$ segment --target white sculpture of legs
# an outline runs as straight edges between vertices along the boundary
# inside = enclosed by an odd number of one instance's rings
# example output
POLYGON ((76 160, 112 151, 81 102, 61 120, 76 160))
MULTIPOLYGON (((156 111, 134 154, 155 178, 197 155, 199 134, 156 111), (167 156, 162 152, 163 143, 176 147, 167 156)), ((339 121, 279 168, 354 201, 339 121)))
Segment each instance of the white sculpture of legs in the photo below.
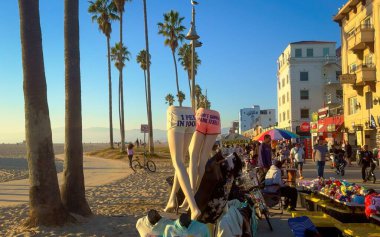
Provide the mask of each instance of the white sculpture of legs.
POLYGON ((195 117, 191 107, 182 107, 170 106, 167 111, 167 126, 168 142, 173 165, 175 170, 174 182, 169 200, 164 211, 171 211, 175 209, 177 204, 176 201, 176 194, 180 187, 189 203, 191 214, 191 219, 195 220, 201 213, 195 202, 194 195, 190 183, 189 177, 184 164, 184 158, 186 154, 193 134, 195 129, 195 117))
MULTIPOLYGON (((220 115, 217 111, 201 108, 196 111, 196 131, 195 131, 190 144, 189 149, 190 156, 189 173, 191 187, 194 193, 195 194, 198 189, 205 171, 205 167, 207 162, 210 157, 210 153, 218 135, 221 131, 220 115)), ((181 206, 181 207, 186 209, 188 202, 186 198, 181 206)))

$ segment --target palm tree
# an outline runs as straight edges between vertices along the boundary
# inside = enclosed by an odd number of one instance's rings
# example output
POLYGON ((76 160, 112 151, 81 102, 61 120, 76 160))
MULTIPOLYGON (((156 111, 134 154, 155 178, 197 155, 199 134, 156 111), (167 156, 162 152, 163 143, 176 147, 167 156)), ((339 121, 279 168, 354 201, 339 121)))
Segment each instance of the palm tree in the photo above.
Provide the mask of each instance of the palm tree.
POLYGON ((110 40, 112 29, 111 21, 119 19, 117 15, 116 16, 117 11, 116 6, 114 2, 110 2, 110 0, 96 0, 95 2, 89 1, 90 5, 87 11, 92 14, 92 22, 96 21, 98 23, 99 29, 106 36, 107 40, 107 48, 108 68, 108 72, 109 106, 109 113, 110 135, 110 146, 112 149, 114 148, 113 143, 113 133, 112 110, 112 88, 111 73, 110 50, 110 40))
POLYGON ((179 91, 177 95, 177 96, 180 106, 182 106, 182 103, 185 99, 185 94, 181 91, 179 91))
MULTIPOLYGON (((148 115, 149 135, 149 151, 150 153, 154 153, 153 131, 152 109, 151 106, 151 99, 150 80, 150 63, 147 66, 147 100, 149 105, 148 108, 148 115)), ((149 48, 148 33, 147 13, 146 0, 143 0, 144 12, 144 21, 146 49, 147 54, 145 55, 150 57, 149 48)), ((148 61, 148 58, 145 60, 148 61)), ((149 60, 150 62, 150 58, 149 57, 149 60)))
POLYGON ((202 95, 202 91, 201 87, 197 84, 195 87, 194 92, 195 92, 196 102, 196 108, 199 108, 200 100, 200 96, 202 95))
POLYGON ((64 36, 65 68, 65 94, 66 98, 65 123, 65 141, 64 152, 65 156, 64 167, 64 179, 61 191, 61 196, 63 204, 69 212, 78 214, 84 216, 90 216, 92 213, 85 197, 85 189, 83 169, 83 156, 82 133, 81 95, 80 60, 79 37, 79 14, 78 10, 79 6, 78 0, 64 0, 64 36))
MULTIPOLYGON (((178 54, 179 56, 178 61, 180 62, 184 69, 188 74, 188 80, 190 91, 190 95, 191 93, 191 89, 192 89, 190 84, 192 72, 192 52, 191 45, 185 44, 183 44, 182 47, 179 48, 178 54)), ((197 52, 195 52, 195 66, 194 64, 195 72, 195 76, 197 73, 197 69, 198 67, 201 63, 201 61, 198 56, 197 52)))
MULTIPOLYGON (((140 66, 144 72, 144 79, 145 91, 146 103, 147 113, 147 117, 149 117, 149 108, 150 104, 148 98, 148 96, 147 91, 148 93, 147 84, 146 71, 148 66, 147 65, 147 55, 148 57, 146 50, 141 50, 137 56, 136 59, 137 63, 141 64, 140 65, 140 66)), ((150 63, 150 58, 151 58, 149 54, 149 65, 150 63)), ((149 123, 149 118, 148 120, 148 125, 149 123)))
POLYGON ((51 226, 62 225, 70 219, 69 214, 62 204, 60 194, 54 159, 55 160, 52 141, 52 136, 47 96, 47 92, 42 44, 39 9, 39 1, 19 0, 20 25, 23 71, 23 83, 24 99, 26 140, 30 187, 29 188, 29 218, 25 224, 30 227, 41 225, 51 226))
MULTIPOLYGON (((175 69, 176 79, 177 93, 178 95, 180 91, 179 87, 177 67, 175 53, 178 46, 178 41, 182 42, 185 36, 184 36, 183 32, 186 28, 183 26, 181 24, 184 19, 184 17, 179 17, 179 13, 172 10, 171 11, 165 14, 164 15, 164 23, 158 23, 159 31, 158 33, 164 36, 165 38, 164 44, 170 47, 172 53, 175 69)), ((180 106, 182 106, 182 102, 180 101, 179 100, 180 106)))
POLYGON ((125 60, 129 61, 130 52, 128 51, 127 47, 125 47, 120 43, 116 43, 114 47, 111 48, 111 60, 115 62, 115 66, 119 71, 119 117, 120 121, 121 139, 121 152, 125 152, 125 140, 124 121, 124 110, 123 89, 123 84, 122 71, 125 65, 125 60))
POLYGON ((166 102, 166 104, 169 104, 169 106, 172 106, 175 100, 173 95, 169 93, 170 94, 167 94, 165 98, 166 102))

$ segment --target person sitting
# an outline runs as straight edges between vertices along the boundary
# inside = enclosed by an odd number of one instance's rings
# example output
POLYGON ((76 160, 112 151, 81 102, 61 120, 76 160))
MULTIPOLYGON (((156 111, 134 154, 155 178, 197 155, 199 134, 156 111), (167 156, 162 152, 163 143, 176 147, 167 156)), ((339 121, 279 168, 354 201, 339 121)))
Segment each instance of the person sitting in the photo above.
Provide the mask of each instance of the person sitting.
POLYGON ((281 177, 281 172, 282 162, 280 161, 276 161, 270 168, 267 173, 265 177, 265 187, 276 187, 276 185, 279 189, 280 195, 285 198, 284 208, 287 208, 288 211, 295 211, 296 206, 297 202, 297 198, 298 194, 296 188, 285 185, 281 177))

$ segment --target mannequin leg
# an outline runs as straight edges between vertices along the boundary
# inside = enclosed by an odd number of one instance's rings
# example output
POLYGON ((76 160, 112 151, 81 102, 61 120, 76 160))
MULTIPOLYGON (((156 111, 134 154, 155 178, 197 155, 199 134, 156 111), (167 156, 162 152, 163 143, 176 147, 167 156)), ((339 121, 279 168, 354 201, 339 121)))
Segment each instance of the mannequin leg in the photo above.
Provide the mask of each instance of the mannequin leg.
MULTIPOLYGON (((196 186, 197 178, 199 171, 199 161, 200 153, 205 135, 197 131, 196 130, 192 136, 192 138, 189 147, 190 159, 188 172, 190 181, 190 183, 194 196, 196 192, 196 186)), ((187 199, 185 199, 180 207, 181 208, 188 209, 188 203, 187 199)))
POLYGON ((197 131, 195 131, 190 144, 189 149, 190 154, 189 171, 190 184, 194 193, 196 192, 197 186, 196 186, 199 173, 199 166, 201 161, 200 160, 202 150, 205 137, 207 137, 205 135, 197 131))
MULTIPOLYGON (((183 148, 188 146, 191 139, 192 133, 187 134, 176 132, 175 128, 168 130, 168 139, 169 147, 175 172, 176 179, 178 180, 179 184, 183 191, 185 196, 189 203, 191 211, 191 215, 192 219, 196 219, 200 215, 200 211, 197 206, 195 202, 194 195, 192 191, 189 178, 184 165, 183 159, 184 155, 184 151, 188 150, 183 148)), ((172 194, 171 192, 170 198, 168 202, 166 210, 175 205, 175 195, 178 190, 178 186, 176 191, 173 184, 172 194)))
POLYGON ((202 179, 205 172, 205 168, 206 164, 209 159, 209 156, 213 146, 215 143, 217 136, 218 135, 206 135, 204 140, 200 155, 199 161, 199 165, 198 169, 199 171, 197 177, 197 182, 195 192, 198 190, 200 184, 202 179))

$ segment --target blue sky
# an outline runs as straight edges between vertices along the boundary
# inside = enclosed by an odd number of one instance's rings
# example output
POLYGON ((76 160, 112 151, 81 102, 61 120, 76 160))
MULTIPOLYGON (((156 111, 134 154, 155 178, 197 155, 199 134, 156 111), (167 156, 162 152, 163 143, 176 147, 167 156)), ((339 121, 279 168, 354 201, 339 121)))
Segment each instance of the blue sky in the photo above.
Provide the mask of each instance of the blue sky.
MULTIPOLYGON (((222 1, 218 0, 199 0, 196 17, 197 31, 203 44, 197 51, 202 62, 196 80, 207 92, 213 108, 221 113, 222 127, 229 127, 232 120, 237 119, 239 109, 257 104, 264 108, 277 108, 276 91, 276 59, 290 42, 305 40, 321 40, 336 41, 340 46, 340 28, 331 18, 346 1, 316 0, 269 0, 265 1, 249 0, 222 1)), ((2 6, 0 28, 3 32, 0 41, 0 142, 13 142, 23 140, 24 126, 24 107, 22 83, 22 69, 19 24, 19 15, 17 1, 5 1, 2 6)), ((106 39, 99 31, 96 23, 92 23, 90 16, 87 12, 88 1, 80 0, 80 32, 83 127, 108 127, 108 99, 106 39)), ((147 0, 150 49, 152 57, 151 75, 153 123, 154 128, 165 129, 166 113, 165 95, 169 93, 176 94, 174 66, 170 49, 163 44, 164 38, 157 34, 157 23, 163 20, 163 14, 173 9, 185 17, 184 24, 189 29, 191 17, 191 9, 190 0, 147 0)), ((49 105, 52 128, 64 127, 64 88, 63 23, 63 1, 40 0, 41 22, 49 105)), ((133 56, 124 69, 125 101, 125 119, 126 129, 139 128, 141 123, 147 123, 146 115, 143 73, 136 61, 136 54, 145 47, 142 0, 134 0, 126 5, 123 40, 133 56)), ((118 71, 112 66, 114 127, 118 127, 117 99, 117 87, 118 71)), ((190 105, 187 75, 179 64, 179 77, 180 89, 185 92, 187 98, 184 105, 190 105)), ((114 22, 111 45, 118 41, 119 23, 114 22)))

